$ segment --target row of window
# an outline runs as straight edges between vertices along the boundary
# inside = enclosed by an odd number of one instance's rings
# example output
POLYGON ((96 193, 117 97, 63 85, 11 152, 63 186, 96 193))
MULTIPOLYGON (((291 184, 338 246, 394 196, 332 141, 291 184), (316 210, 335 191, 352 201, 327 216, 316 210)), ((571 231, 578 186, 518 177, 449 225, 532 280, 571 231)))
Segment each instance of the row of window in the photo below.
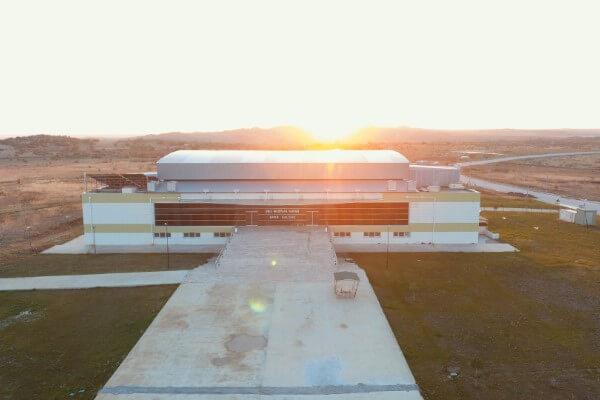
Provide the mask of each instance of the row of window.
POLYGON ((200 237, 201 235, 201 233, 199 232, 184 232, 183 236, 185 237, 183 238, 193 238, 200 237))
POLYGON ((336 237, 349 237, 351 236, 351 232, 334 232, 333 236, 336 237))
MULTIPOLYGON (((184 232, 183 235, 184 238, 196 238, 201 237, 201 232, 184 232)), ((155 238, 171 238, 171 232, 155 232, 154 235, 155 238)), ((217 237, 221 238, 228 237, 232 234, 229 232, 213 232, 213 237, 217 238, 217 237)), ((381 237, 381 232, 363 232, 363 237, 381 237)), ((333 235, 335 237, 351 237, 351 232, 334 232, 333 235)), ((393 232, 393 237, 410 237, 410 232, 393 232)))
POLYGON ((155 238, 160 238, 171 237, 171 233, 165 232, 155 232, 154 235, 155 238))
MULTIPOLYGON (((381 232, 363 232, 363 236, 366 237, 381 237, 381 232)), ((333 235, 335 237, 349 237, 351 236, 351 232, 334 232, 333 235)), ((393 237, 408 237, 410 236, 410 232, 393 232, 393 237)))
MULTIPOLYGON (((201 237, 201 233, 199 232, 184 232, 183 235, 184 238, 197 238, 201 237)), ((154 235, 155 238, 171 238, 171 233, 169 232, 155 232, 154 235)), ((228 237, 232 234, 229 232, 213 232, 213 237, 228 237)))

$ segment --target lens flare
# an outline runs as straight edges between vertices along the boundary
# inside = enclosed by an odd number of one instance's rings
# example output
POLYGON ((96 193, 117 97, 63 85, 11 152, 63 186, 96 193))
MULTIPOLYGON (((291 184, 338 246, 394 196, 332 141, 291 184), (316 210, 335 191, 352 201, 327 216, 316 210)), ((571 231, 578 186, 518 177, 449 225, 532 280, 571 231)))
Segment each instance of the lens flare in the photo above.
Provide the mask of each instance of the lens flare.
POLYGON ((248 303, 251 310, 256 313, 261 313, 265 311, 266 307, 266 303, 263 299, 259 298, 251 298, 248 303))
POLYGON ((277 265, 277 261, 276 260, 272 260, 271 262, 271 266, 274 267, 278 266, 277 265))

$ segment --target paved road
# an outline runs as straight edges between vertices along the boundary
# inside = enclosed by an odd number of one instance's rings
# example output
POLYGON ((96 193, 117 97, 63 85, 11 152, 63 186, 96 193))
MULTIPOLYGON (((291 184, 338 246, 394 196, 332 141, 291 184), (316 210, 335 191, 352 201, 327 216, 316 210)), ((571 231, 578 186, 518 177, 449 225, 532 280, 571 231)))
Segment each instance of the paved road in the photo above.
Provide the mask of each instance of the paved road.
POLYGON ((560 204, 565 205, 578 207, 583 206, 588 209, 600 210, 600 202, 585 200, 562 196, 557 194, 541 192, 518 186, 493 182, 467 176, 461 175, 461 182, 464 184, 471 185, 503 193, 518 193, 531 195, 540 201, 549 204, 557 204, 557 199, 560 200, 560 204))
POLYGON ((175 270, 173 271, 139 272, 135 273, 122 273, 100 274, 76 275, 41 276, 33 277, 7 278, 0 278, 0 291, 25 290, 66 289, 80 289, 100 287, 126 287, 171 284, 179 284, 184 280, 189 272, 189 270, 175 270))
MULTIPOLYGON (((516 193, 527 194, 533 196, 540 201, 549 204, 557 204, 558 199, 561 205, 575 206, 579 207, 582 206, 589 209, 600 210, 600 202, 563 196, 558 194, 544 192, 514 185, 499 183, 463 175, 461 175, 461 183, 480 187, 486 189, 504 193, 516 193)), ((457 163, 457 166, 464 167, 527 159, 570 156, 600 154, 600 150, 595 151, 549 153, 529 155, 505 157, 457 163)))
POLYGON ((600 154, 600 149, 595 151, 579 152, 570 152, 548 153, 528 155, 503 157, 481 160, 470 161, 458 163, 455 165, 462 167, 474 166, 479 165, 483 165, 495 163, 529 159, 556 157, 570 156, 589 155, 600 154))

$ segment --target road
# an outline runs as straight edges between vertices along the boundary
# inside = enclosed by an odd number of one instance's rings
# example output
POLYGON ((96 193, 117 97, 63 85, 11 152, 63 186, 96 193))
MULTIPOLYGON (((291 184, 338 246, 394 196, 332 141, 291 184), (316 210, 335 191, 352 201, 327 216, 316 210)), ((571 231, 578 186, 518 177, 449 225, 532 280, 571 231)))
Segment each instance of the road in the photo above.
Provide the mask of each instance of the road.
POLYGON ((595 151, 577 152, 569 152, 549 153, 529 155, 516 156, 502 157, 483 160, 479 160, 463 162, 455 164, 458 166, 463 167, 482 165, 503 162, 513 161, 527 159, 545 158, 554 157, 572 156, 600 154, 600 149, 595 151))
MULTIPOLYGON (((578 207, 583 206, 588 209, 594 209, 600 211, 600 202, 568 197, 557 194, 533 190, 523 187, 489 181, 464 175, 461 175, 461 183, 471 185, 494 191, 505 193, 519 193, 533 196, 540 201, 549 204, 557 204, 557 200, 563 205, 574 206, 578 207)), ((527 159, 568 156, 600 154, 600 151, 576 152, 550 153, 508 157, 504 157, 482 160, 465 162, 456 164, 461 167, 490 164, 495 163, 527 159)))
POLYGON ((484 180, 467 176, 461 175, 461 183, 499 192, 504 193, 518 193, 531 195, 540 201, 549 204, 557 204, 557 199, 561 202, 559 204, 577 207, 584 206, 588 209, 594 209, 600 211, 600 202, 573 198, 551 193, 547 193, 513 185, 498 183, 484 180))

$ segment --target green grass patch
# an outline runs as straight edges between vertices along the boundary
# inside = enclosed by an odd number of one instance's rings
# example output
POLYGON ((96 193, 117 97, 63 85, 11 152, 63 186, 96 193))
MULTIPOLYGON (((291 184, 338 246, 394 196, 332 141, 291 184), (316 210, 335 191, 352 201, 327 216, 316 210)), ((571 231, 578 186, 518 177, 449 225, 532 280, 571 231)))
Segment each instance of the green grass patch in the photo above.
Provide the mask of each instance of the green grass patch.
POLYGON ((14 400, 47 399, 92 399, 113 373, 140 337, 174 290, 176 286, 150 286, 138 288, 105 288, 99 289, 11 292, 0 292, 0 398, 14 400))
POLYGON ((600 342, 598 334, 600 319, 600 231, 557 221, 557 215, 489 212, 491 231, 500 231, 502 239, 520 248, 520 253, 392 253, 386 269, 386 254, 360 253, 351 255, 366 271, 393 330, 426 399, 531 399, 600 398, 600 342), (449 378, 449 370, 459 367, 458 378, 449 378))
POLYGON ((184 269, 191 269, 206 262, 214 254, 198 253, 190 253, 170 254, 168 258, 166 254, 134 253, 130 254, 36 254, 0 265, 0 277, 82 274, 152 271, 184 269))

